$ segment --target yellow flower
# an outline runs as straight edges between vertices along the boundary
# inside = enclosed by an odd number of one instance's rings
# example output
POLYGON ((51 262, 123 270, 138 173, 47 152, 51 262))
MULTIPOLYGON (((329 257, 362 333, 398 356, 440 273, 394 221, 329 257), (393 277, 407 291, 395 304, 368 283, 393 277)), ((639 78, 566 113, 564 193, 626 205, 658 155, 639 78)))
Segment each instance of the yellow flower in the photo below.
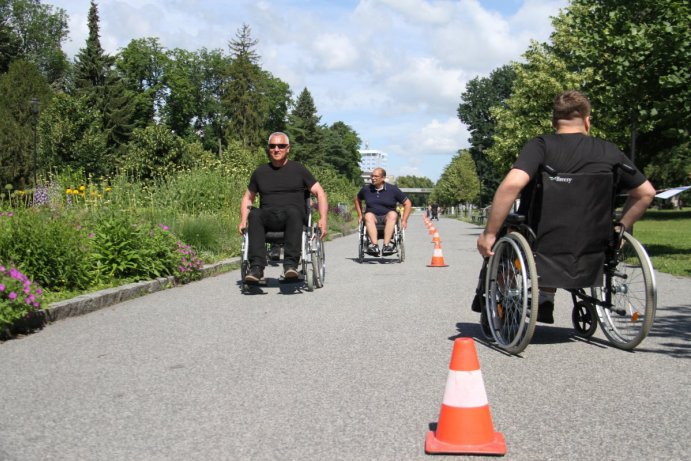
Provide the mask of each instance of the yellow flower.
POLYGON ((72 192, 73 195, 78 195, 80 193, 79 190, 75 189, 72 192))
POLYGON ((81 185, 79 188, 79 190, 83 192, 86 188, 84 185, 81 185))
POLYGON ((110 192, 112 190, 111 187, 106 187, 105 191, 108 192, 110 192))
POLYGON ((72 193, 72 189, 71 188, 67 188, 66 190, 66 194, 69 195, 73 194, 72 193))

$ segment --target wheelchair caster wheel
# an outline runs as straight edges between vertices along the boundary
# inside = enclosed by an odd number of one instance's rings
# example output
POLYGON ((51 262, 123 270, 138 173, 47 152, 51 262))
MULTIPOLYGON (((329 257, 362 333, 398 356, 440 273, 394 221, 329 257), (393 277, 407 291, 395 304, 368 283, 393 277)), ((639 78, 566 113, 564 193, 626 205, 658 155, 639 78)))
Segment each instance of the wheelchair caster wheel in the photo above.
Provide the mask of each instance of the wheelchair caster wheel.
POLYGON ((597 314, 594 306, 584 301, 579 301, 574 306, 572 313, 572 322, 577 335, 583 338, 590 338, 595 332, 597 328, 597 314))

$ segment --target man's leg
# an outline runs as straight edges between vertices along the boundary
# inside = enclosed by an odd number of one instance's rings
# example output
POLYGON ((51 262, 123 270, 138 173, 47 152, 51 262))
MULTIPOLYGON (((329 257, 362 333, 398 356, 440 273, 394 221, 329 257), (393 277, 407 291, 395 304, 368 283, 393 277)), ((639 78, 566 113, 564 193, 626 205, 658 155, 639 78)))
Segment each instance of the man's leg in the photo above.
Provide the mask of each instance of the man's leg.
POLYGON ((288 207, 282 210, 284 227, 284 238, 285 242, 284 249, 284 270, 286 278, 297 278, 297 269, 301 254, 303 224, 303 213, 299 209, 292 207, 288 207), (291 269, 296 271, 294 275, 291 269))
POLYGON ((250 265, 250 271, 246 279, 255 282, 262 278, 265 265, 266 265, 266 254, 265 231, 263 216, 263 210, 256 208, 250 210, 248 218, 248 236, 249 240, 248 257, 250 265))
POLYGON ((394 211, 389 211, 386 216, 385 222, 384 235, 384 245, 388 245, 392 239, 395 226, 396 222, 398 218, 398 214, 394 211))
POLYGON ((542 323, 553 324, 554 322, 553 315, 554 305, 554 301, 556 289, 549 287, 540 287, 538 298, 538 310, 537 321, 542 323))
POLYGON ((373 244, 378 245, 377 230, 376 226, 377 220, 377 216, 370 212, 366 212, 364 217, 366 230, 370 241, 373 244))

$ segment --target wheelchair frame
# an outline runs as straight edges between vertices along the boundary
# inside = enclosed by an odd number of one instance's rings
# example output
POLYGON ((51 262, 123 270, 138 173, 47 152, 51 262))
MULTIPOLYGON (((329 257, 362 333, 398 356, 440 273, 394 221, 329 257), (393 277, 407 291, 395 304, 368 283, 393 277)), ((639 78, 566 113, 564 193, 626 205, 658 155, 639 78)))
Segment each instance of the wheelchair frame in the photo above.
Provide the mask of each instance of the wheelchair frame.
MULTIPOLYGON (((602 286, 585 289, 568 289, 573 301, 572 322, 577 335, 587 339, 595 333, 598 322, 611 345, 621 349, 630 350, 636 347, 647 335, 653 323, 657 303, 656 284, 653 267, 643 246, 618 223, 613 218, 611 237, 606 250, 602 286)), ((480 283, 484 282, 484 305, 481 310, 481 322, 482 332, 488 340, 492 340, 502 349, 513 354, 520 354, 531 341, 537 321, 539 284, 533 250, 536 235, 526 222, 526 216, 511 214, 504 223, 499 238, 493 247, 494 255, 486 259, 483 265, 480 283)), ((626 165, 617 165, 614 174, 615 184, 618 177, 618 168, 633 174, 626 165)), ((557 173, 546 166, 549 175, 557 173)), ((612 200, 614 210, 615 191, 612 200)))
MULTIPOLYGON (((395 243, 396 253, 395 253, 399 263, 404 262, 405 258, 405 231, 401 225, 401 220, 400 215, 397 218, 392 237, 392 241, 395 243)), ((363 264, 367 248, 371 243, 363 218, 360 222, 358 231, 359 235, 358 262, 363 264)), ((377 224, 377 234, 378 239, 383 239, 384 226, 377 224)))
MULTIPOLYGON (((307 215, 307 224, 303 226, 300 263, 302 272, 308 291, 323 287, 326 276, 326 266, 324 244, 321 229, 312 221, 311 198, 306 199, 307 215)), ((250 264, 248 255, 249 249, 249 236, 246 228, 242 236, 241 250, 241 280, 243 293, 249 291, 251 286, 244 281, 245 277, 249 272, 250 264)), ((267 266, 271 257, 269 250, 270 243, 283 245, 283 232, 276 232, 270 231, 265 234, 273 234, 271 239, 266 241, 267 249, 267 266)))

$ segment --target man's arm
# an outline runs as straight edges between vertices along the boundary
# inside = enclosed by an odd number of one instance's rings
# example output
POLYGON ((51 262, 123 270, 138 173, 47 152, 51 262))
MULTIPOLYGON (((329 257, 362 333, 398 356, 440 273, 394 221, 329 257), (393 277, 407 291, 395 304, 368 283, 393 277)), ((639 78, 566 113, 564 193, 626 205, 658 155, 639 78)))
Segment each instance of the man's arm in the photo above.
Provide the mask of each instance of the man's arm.
POLYGON ((636 188, 629 191, 627 201, 624 207, 623 215, 620 221, 625 227, 629 231, 632 225, 639 219, 641 218, 653 200, 655 194, 655 190, 651 183, 646 180, 645 182, 636 188))
POLYGON ((401 225, 403 229, 407 229, 407 226, 408 218, 410 214, 412 206, 412 203, 410 199, 406 199, 403 204, 404 206, 403 217, 402 215, 401 225))
POLYGON ((358 222, 361 222, 363 217, 362 212, 361 201, 357 194, 356 193, 354 200, 354 206, 356 210, 358 217, 358 222))
POLYGON ((328 232, 328 226, 327 222, 328 210, 328 205, 327 196, 321 185, 317 182, 311 187, 310 192, 317 197, 318 203, 318 207, 320 216, 318 225, 321 230, 322 234, 322 239, 328 232))
POLYGON ((240 209, 240 222, 238 228, 239 232, 242 234, 247 227, 247 222, 250 209, 255 199, 256 193, 252 192, 248 189, 243 196, 241 200, 240 209))
POLYGON ((477 246, 478 250, 483 257, 488 257, 494 254, 492 251, 492 246, 496 240, 496 236, 508 214, 513 203, 521 191, 530 182, 530 176, 524 171, 516 168, 512 168, 497 189, 491 207, 490 212, 485 229, 477 240, 477 246))

